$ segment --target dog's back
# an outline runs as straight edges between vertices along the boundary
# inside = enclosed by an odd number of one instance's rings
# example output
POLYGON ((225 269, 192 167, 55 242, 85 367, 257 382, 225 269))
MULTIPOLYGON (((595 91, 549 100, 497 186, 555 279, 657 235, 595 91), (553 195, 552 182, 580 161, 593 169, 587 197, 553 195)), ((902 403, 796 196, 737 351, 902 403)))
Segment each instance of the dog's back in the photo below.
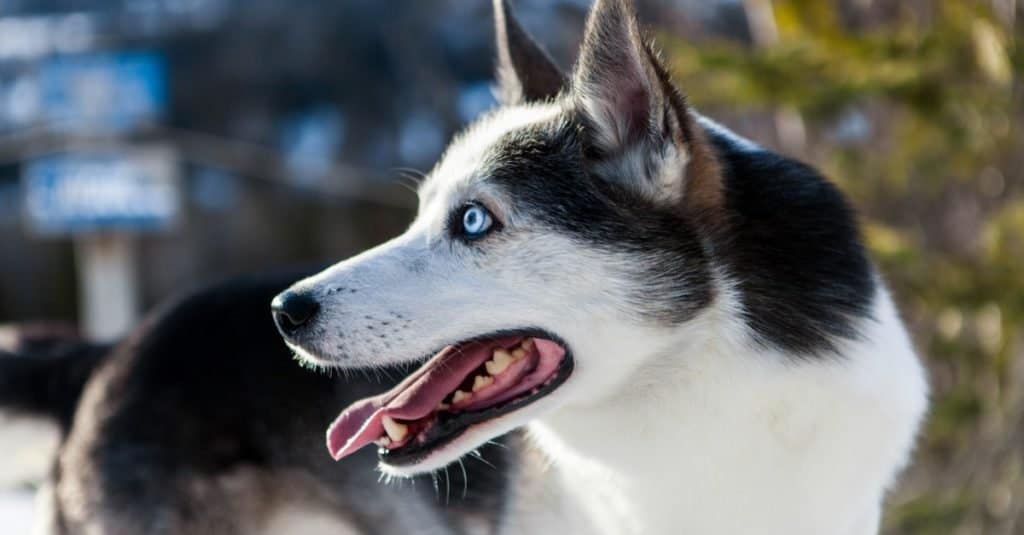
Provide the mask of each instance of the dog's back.
POLYGON ((485 452, 487 463, 467 463, 468 476, 456 469, 436 486, 428 479, 415 485, 379 485, 373 472, 374 456, 369 453, 339 467, 322 451, 322 429, 337 405, 381 389, 381 383, 360 375, 341 380, 296 367, 274 329, 265 304, 295 277, 295 273, 275 277, 234 281, 198 292, 154 315, 123 342, 111 348, 78 343, 53 351, 37 351, 33 358, 7 356, 0 360, 0 407, 58 419, 66 435, 45 489, 45 533, 244 533, 461 532, 471 525, 487 530, 498 510, 504 480, 505 450, 497 447, 485 452))

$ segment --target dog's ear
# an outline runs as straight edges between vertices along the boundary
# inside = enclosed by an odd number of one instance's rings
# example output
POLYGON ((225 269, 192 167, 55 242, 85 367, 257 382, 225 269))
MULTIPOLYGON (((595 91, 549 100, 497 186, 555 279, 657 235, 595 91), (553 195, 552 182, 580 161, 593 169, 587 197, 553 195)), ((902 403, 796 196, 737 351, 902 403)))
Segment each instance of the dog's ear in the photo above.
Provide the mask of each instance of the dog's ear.
MULTIPOLYGON (((642 33, 634 10, 627 0, 597 0, 589 15, 581 52, 572 80, 572 98, 584 125, 584 133, 589 155, 597 172, 609 179, 640 189, 641 193, 658 200, 678 201, 688 195, 693 184, 687 184, 687 175, 693 172, 717 174, 705 140, 686 106, 685 99, 672 83, 667 71, 642 33)), ((711 185, 711 191, 700 191, 701 196, 716 192, 717 185, 711 185)), ((718 182, 703 176, 700 182, 718 182)), ((708 184, 697 184, 705 189, 708 184)))
POLYGON ((550 57, 526 32, 519 24, 505 0, 493 0, 496 37, 497 61, 497 77, 500 101, 505 105, 517 104, 526 101, 547 100, 557 95, 564 85, 565 78, 562 72, 550 57))

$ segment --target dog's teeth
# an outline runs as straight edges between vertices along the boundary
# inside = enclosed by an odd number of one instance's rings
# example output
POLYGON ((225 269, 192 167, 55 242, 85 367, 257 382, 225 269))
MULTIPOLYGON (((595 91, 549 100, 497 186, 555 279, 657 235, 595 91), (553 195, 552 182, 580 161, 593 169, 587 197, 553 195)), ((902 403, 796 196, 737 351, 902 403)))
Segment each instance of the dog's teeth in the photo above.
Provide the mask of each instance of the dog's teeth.
POLYGON ((527 355, 527 352, 521 348, 517 348, 512 352, 512 356, 517 360, 523 358, 527 355))
POLYGON ((475 377, 474 383, 472 389, 474 393, 490 385, 494 382, 494 377, 480 375, 475 377))
POLYGON ((484 364, 489 374, 494 375, 498 374, 505 370, 514 360, 513 354, 503 348, 501 348, 494 351, 492 359, 484 364))
POLYGON ((526 338, 520 345, 523 349, 528 351, 533 349, 534 345, 534 343, 533 338, 526 338))
POLYGON ((504 350, 499 351, 501 352, 495 352, 493 359, 493 361, 497 364, 506 366, 511 363, 513 359, 512 354, 504 350))
POLYGON ((374 442, 379 446, 384 447, 386 448, 390 446, 392 442, 391 439, 387 436, 383 436, 378 439, 378 440, 374 442))
POLYGON ((382 423, 385 431, 392 441, 397 442, 404 440, 408 433, 408 425, 397 422, 397 421, 386 415, 382 419, 382 423))
POLYGON ((446 410, 451 407, 450 406, 449 404, 442 402, 438 405, 437 409, 440 410, 446 410))
POLYGON ((497 375, 508 369, 509 365, 512 364, 512 356, 507 357, 503 356, 500 357, 496 355, 494 360, 483 363, 483 367, 487 369, 487 373, 491 375, 497 375))
POLYGON ((460 403, 461 401, 469 399, 471 396, 471 394, 460 390, 456 390, 454 394, 452 399, 452 403, 455 404, 460 403))

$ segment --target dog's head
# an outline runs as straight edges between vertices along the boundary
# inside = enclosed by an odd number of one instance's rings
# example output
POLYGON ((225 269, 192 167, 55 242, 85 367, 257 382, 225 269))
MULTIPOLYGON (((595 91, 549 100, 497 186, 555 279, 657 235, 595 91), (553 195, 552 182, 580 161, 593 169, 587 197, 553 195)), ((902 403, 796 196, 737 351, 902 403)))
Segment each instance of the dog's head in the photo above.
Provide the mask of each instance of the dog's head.
POLYGON ((715 298, 705 235, 714 227, 722 195, 717 163, 700 127, 641 32, 631 7, 624 0, 598 0, 590 14, 578 63, 566 77, 516 22, 502 1, 495 0, 501 106, 459 135, 421 185, 419 215, 404 235, 300 282, 274 300, 275 316, 288 343, 306 362, 323 367, 366 367, 427 361, 396 389, 348 408, 327 434, 331 452, 339 458, 373 441, 380 445, 383 468, 403 475, 442 467, 490 439, 562 405, 593 402, 615 393, 636 369, 678 337, 679 329, 715 298))

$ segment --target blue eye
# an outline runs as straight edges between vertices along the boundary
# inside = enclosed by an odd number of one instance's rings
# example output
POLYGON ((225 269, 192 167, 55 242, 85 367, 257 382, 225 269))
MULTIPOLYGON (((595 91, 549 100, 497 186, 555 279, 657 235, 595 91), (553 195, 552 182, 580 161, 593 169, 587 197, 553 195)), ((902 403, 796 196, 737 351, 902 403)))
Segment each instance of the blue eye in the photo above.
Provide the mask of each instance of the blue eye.
POLYGON ((493 219, 489 211, 481 205, 473 203, 466 206, 462 213, 462 231, 465 236, 472 239, 481 237, 487 233, 493 225, 493 219))

